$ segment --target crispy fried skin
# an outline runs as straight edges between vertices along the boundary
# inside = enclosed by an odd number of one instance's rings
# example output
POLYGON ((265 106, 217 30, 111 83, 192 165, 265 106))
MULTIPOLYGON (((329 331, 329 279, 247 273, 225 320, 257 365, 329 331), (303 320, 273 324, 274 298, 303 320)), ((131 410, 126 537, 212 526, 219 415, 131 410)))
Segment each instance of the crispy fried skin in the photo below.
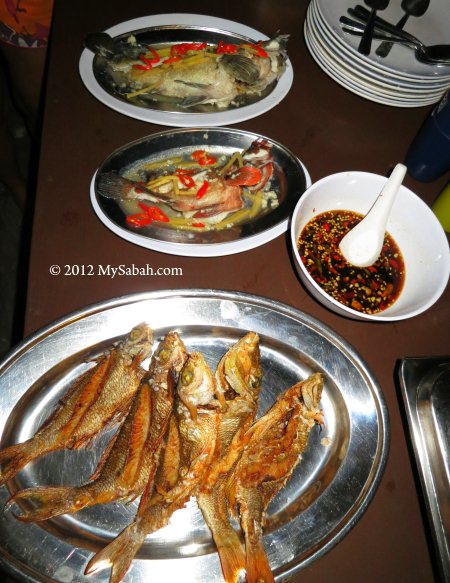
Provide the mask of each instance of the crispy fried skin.
POLYGON ((127 413, 145 371, 140 366, 142 362, 150 353, 153 339, 151 330, 146 324, 140 324, 133 329, 125 340, 99 360, 97 365, 80 378, 69 392, 62 404, 50 417, 32 438, 22 443, 8 447, 0 452, 0 463, 1 467, 0 486, 12 477, 29 462, 49 452, 64 448, 78 448, 87 444, 96 434, 113 420, 118 420, 127 413))

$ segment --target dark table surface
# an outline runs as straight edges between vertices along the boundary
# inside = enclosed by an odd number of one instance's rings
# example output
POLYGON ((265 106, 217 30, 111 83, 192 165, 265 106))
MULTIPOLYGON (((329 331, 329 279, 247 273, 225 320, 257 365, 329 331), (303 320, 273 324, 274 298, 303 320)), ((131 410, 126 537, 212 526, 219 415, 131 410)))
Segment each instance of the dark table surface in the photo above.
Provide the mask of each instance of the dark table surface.
MULTIPOLYGON (((294 581, 328 582, 333 581, 432 581, 436 578, 426 519, 411 452, 396 375, 396 364, 402 356, 442 355, 450 351, 450 293, 449 289, 429 311, 412 319, 388 324, 351 321, 328 311, 309 296, 297 278, 290 256, 288 237, 283 235, 263 246, 237 255, 215 258, 178 257, 144 249, 120 239, 103 226, 90 208, 89 183, 97 167, 113 150, 133 140, 166 129, 120 115, 96 100, 83 86, 77 70, 84 34, 151 13, 187 12, 217 16, 241 22, 269 35, 278 30, 290 34, 289 54, 294 70, 294 83, 288 95, 275 109, 233 127, 260 133, 284 144, 304 162, 314 181, 333 173, 348 170, 369 171, 384 175, 405 156, 407 148, 431 108, 395 108, 370 102, 340 87, 320 69, 309 54, 303 38, 303 24, 308 4, 307 0, 243 0, 239 2, 214 4, 205 0, 175 1, 151 3, 141 0, 126 2, 115 0, 57 0, 55 9, 39 173, 31 244, 25 335, 74 310, 105 299, 135 292, 180 288, 207 288, 242 291, 272 298, 293 306, 323 321, 352 344, 375 374, 388 404, 391 427, 391 443, 387 465, 376 495, 359 522, 337 546, 296 575, 294 581), (107 276, 53 276, 48 272, 51 265, 131 265, 182 268, 182 276, 135 276, 111 278, 107 276)), ((430 205, 448 180, 448 176, 429 184, 419 183, 407 177, 405 183, 430 205)))

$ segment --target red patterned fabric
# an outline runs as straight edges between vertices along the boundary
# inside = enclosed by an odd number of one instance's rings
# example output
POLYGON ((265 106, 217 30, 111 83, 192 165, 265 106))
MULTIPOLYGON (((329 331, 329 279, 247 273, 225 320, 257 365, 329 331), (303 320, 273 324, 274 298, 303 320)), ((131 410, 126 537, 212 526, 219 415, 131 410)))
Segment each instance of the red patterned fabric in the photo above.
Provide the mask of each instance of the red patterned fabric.
POLYGON ((47 46, 54 0, 0 0, 0 40, 9 44, 25 48, 38 48, 47 46))

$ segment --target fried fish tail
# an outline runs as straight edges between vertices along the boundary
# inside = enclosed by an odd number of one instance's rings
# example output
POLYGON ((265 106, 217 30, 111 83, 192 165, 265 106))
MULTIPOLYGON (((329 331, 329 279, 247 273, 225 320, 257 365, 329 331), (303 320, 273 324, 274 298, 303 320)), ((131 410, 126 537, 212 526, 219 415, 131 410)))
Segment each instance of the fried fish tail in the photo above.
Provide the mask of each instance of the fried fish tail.
POLYGON ((241 491, 239 511, 240 509, 241 523, 245 538, 247 583, 274 583, 274 577, 271 570, 263 541, 263 525, 265 509, 265 502, 264 497, 257 488, 251 488, 241 491))
POLYGON ((62 487, 52 487, 30 488, 21 491, 10 498, 5 508, 8 509, 14 504, 22 502, 32 503, 33 508, 27 509, 21 509, 21 515, 13 513, 17 519, 26 522, 35 522, 44 520, 66 513, 72 513, 92 504, 92 497, 87 493, 80 492, 80 488, 60 486, 62 487))
POLYGON ((0 485, 4 484, 22 469, 22 468, 36 457, 35 444, 33 438, 26 441, 9 447, 0 452, 0 464, 1 468, 0 475, 0 485))
POLYGON ((91 575, 100 571, 109 566, 111 567, 111 574, 109 583, 117 583, 123 579, 129 568, 134 557, 144 541, 146 536, 145 531, 139 528, 139 523, 133 522, 120 533, 120 535, 95 555, 89 562, 85 570, 85 575, 91 575))
POLYGON ((270 567, 267 556, 262 539, 258 539, 251 545, 247 540, 246 565, 247 583, 274 583, 275 580, 270 567))
POLYGON ((242 579, 246 566, 246 562, 245 553, 240 538, 230 523, 228 517, 228 512, 226 498, 219 491, 215 491, 209 494, 203 493, 198 495, 197 501, 202 512, 204 519, 211 531, 218 551, 222 568, 222 572, 226 583, 237 583, 242 579))

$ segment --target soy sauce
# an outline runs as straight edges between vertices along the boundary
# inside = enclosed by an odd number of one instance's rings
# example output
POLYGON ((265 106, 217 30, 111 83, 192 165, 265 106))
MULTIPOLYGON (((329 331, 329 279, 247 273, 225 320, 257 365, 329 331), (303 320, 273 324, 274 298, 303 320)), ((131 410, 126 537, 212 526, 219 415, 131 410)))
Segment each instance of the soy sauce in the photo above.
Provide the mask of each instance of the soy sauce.
POLYGON ((303 264, 311 276, 326 293, 345 306, 367 314, 374 314, 389 308, 398 298, 404 285, 405 273, 404 261, 399 248, 391 236, 386 232, 381 253, 376 263, 368 267, 361 268, 353 266, 345 260, 339 249, 339 244, 344 235, 361 221, 363 216, 354 212, 345 210, 326 211, 311 220, 304 228, 298 240, 298 248, 303 264))

